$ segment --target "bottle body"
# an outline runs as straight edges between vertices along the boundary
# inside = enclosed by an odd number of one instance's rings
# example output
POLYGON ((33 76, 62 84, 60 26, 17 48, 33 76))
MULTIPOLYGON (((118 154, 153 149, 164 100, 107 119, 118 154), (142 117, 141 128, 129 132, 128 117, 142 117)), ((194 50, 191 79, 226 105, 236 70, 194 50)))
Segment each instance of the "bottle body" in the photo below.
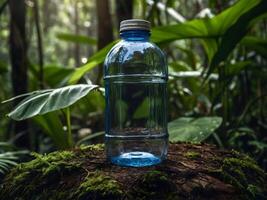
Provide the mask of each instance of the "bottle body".
POLYGON ((167 117, 167 96, 166 87, 168 75, 164 56, 160 49, 148 41, 148 36, 149 32, 131 31, 126 31, 123 40, 110 51, 105 61, 105 91, 106 101, 105 124, 105 138, 107 159, 113 163, 123 166, 128 166, 139 167, 152 165, 160 163, 166 157, 168 144, 167 117))

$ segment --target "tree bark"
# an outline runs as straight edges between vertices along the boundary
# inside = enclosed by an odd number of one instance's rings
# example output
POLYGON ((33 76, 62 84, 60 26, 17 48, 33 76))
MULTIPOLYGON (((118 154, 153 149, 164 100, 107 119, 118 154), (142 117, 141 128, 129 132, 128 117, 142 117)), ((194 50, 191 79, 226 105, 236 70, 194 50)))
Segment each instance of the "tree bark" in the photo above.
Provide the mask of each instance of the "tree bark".
MULTIPOLYGON (((11 73, 12 79, 13 95, 16 96, 27 92, 28 85, 27 66, 27 51, 26 34, 26 30, 25 26, 26 22, 26 6, 24 0, 9 0, 10 16, 10 34, 9 38, 10 50, 10 56, 12 68, 11 73)), ((30 148, 30 144, 27 121, 20 122, 15 122, 15 126, 14 131, 16 136, 15 144, 20 147, 30 148)))
POLYGON ((120 22, 124 20, 131 19, 133 18, 133 0, 127 0, 129 1, 121 0, 116 0, 116 11, 118 27, 119 30, 120 22))
MULTIPOLYGON (((96 0, 97 14, 97 18, 98 20, 97 25, 98 39, 97 46, 98 50, 102 49, 104 47, 108 44, 113 41, 113 37, 112 20, 109 8, 109 1, 107 0, 96 0)), ((103 70, 99 68, 98 72, 98 76, 96 81, 98 85, 100 83, 103 75, 103 70)))
POLYGON ((0 190, 0 196, 4 199, 63 199, 67 200, 74 199, 130 199, 139 200, 154 199, 163 200, 167 199, 178 200, 186 200, 190 199, 205 200, 215 200, 261 199, 265 199, 266 195, 266 175, 251 158, 247 156, 234 151, 223 151, 218 149, 214 146, 206 144, 189 144, 180 143, 176 144, 170 144, 167 159, 162 163, 156 166, 137 168, 131 168, 116 166, 107 162, 105 156, 104 145, 93 145, 70 151, 56 152, 43 156, 37 155, 35 160, 21 165, 13 169, 6 177, 0 190))

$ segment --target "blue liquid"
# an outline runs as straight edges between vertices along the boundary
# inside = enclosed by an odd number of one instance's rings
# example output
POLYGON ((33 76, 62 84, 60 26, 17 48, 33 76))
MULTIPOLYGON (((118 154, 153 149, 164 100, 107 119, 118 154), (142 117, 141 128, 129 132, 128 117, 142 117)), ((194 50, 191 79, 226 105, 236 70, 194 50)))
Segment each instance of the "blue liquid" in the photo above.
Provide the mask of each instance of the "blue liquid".
POLYGON ((111 158, 111 162, 118 165, 122 166, 139 167, 149 166, 159 164, 161 161, 161 159, 157 157, 150 153, 144 152, 131 152, 129 153, 125 153, 119 156, 111 158))
POLYGON ((154 165, 158 164, 166 158, 167 152, 168 143, 168 139, 166 134, 162 134, 161 136, 156 135, 136 136, 122 136, 106 135, 106 148, 108 160, 112 163, 118 165, 122 166, 137 167, 142 167, 154 165))

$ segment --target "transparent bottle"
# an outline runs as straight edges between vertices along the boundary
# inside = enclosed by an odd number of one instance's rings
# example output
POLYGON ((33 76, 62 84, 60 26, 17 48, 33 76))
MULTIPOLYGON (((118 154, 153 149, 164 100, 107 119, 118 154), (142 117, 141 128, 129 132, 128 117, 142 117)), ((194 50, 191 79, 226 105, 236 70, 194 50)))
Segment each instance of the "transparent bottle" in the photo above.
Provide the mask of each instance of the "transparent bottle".
POLYGON ((150 22, 143 20, 134 19, 122 21, 120 25, 120 35, 122 40, 112 48, 106 57, 104 65, 105 94, 106 98, 105 123, 105 138, 107 159, 113 163, 118 165, 125 166, 140 167, 154 165, 159 163, 166 157, 168 145, 167 116, 167 109, 166 105, 167 95, 166 86, 168 78, 168 71, 163 52, 154 44, 149 42, 150 32, 150 22))

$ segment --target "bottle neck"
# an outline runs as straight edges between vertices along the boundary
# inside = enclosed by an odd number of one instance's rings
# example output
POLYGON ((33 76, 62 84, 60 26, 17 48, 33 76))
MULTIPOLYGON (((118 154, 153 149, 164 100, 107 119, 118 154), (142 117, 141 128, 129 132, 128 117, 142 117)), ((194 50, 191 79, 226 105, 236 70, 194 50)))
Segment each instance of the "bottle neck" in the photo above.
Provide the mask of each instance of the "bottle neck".
POLYGON ((122 31, 120 34, 120 35, 123 40, 130 41, 148 41, 150 36, 150 32, 145 30, 129 30, 125 31, 122 31))

